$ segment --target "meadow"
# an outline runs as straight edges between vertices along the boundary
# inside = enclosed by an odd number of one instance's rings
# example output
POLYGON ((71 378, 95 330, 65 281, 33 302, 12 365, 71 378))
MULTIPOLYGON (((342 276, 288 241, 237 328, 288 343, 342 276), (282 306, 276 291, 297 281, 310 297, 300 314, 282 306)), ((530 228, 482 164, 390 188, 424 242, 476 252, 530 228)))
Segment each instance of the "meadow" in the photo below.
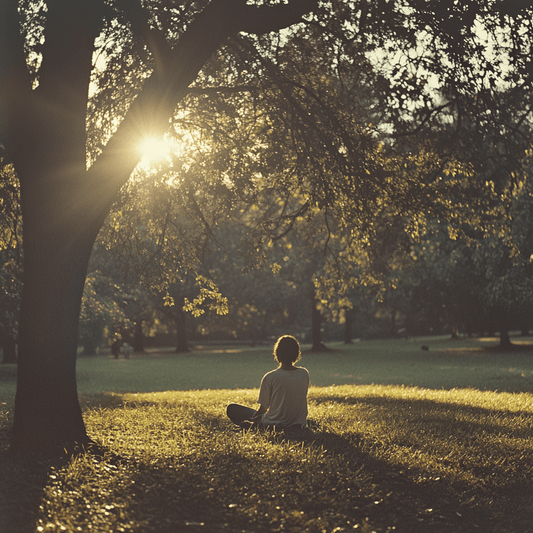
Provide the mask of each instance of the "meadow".
POLYGON ((300 364, 310 371, 312 383, 309 396, 310 416, 319 427, 279 433, 236 430, 225 416, 225 406, 233 401, 254 406, 262 374, 274 367, 270 346, 197 346, 190 354, 176 354, 170 350, 151 350, 145 355, 116 360, 106 355, 78 360, 79 391, 89 434, 104 447, 105 454, 83 453, 58 458, 47 455, 15 461, 7 453, 12 419, 15 369, 8 365, 0 366, 0 533, 61 532, 246 532, 340 533, 345 532, 498 532, 525 533, 533 530, 533 343, 515 337, 516 349, 503 353, 496 348, 497 339, 450 339, 438 337, 389 341, 365 341, 348 346, 331 344, 331 352, 305 353, 300 364))

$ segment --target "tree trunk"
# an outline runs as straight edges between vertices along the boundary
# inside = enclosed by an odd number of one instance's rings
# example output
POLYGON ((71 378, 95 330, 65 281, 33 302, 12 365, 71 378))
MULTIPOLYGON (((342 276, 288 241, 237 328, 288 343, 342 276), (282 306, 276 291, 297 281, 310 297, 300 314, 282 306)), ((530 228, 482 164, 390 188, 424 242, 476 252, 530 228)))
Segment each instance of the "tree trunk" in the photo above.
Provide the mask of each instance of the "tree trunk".
POLYGON ((395 336, 396 338, 396 316, 397 314, 396 309, 393 308, 391 312, 390 319, 390 336, 394 338, 395 336))
POLYGON ((317 306, 317 301, 313 294, 311 301, 311 322, 312 346, 311 351, 316 351, 318 352, 327 350, 327 347, 323 344, 322 339, 322 333, 321 329, 322 325, 322 316, 320 311, 317 306))
POLYGON ((60 217, 44 196, 40 198, 41 210, 26 197, 24 225, 24 281, 20 311, 17 386, 12 444, 12 450, 16 452, 33 452, 56 446, 84 445, 89 444, 77 396, 76 367, 78 325, 81 301, 88 262, 97 229, 91 229, 80 209, 71 209, 68 204, 61 206, 60 217))
POLYGON ((190 351, 187 340, 186 321, 185 313, 182 308, 183 306, 183 299, 181 299, 180 304, 176 309, 176 353, 186 353, 190 351))
POLYGON ((144 344, 143 325, 143 321, 140 317, 135 324, 133 344, 133 351, 136 353, 144 353, 144 344))
POLYGON ((452 322, 451 327, 451 339, 454 340, 458 339, 459 337, 459 327, 457 323, 456 322, 452 322))
POLYGON ((351 308, 346 308, 345 311, 344 337, 344 344, 352 344, 353 329, 354 317, 354 310, 351 308))
POLYGON ((16 344, 16 340, 12 335, 6 334, 3 337, 2 346, 3 344, 3 364, 17 364, 16 344))
POLYGON ((502 329, 500 332, 500 346, 504 348, 508 348, 512 346, 508 329, 502 329))
POLYGON ((502 312, 499 318, 500 326, 500 347, 504 348, 508 348, 512 347, 512 344, 510 338, 509 332, 508 321, 506 313, 502 312))

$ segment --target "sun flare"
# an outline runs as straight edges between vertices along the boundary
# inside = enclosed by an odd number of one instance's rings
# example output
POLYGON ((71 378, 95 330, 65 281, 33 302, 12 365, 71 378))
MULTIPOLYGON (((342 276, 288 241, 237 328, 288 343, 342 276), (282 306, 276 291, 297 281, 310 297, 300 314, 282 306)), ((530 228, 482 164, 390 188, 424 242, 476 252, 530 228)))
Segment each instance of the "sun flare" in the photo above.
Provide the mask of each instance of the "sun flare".
POLYGON ((139 152, 141 156, 141 164, 147 167, 161 163, 170 158, 173 148, 171 144, 167 139, 160 137, 155 137, 151 136, 145 138, 139 145, 139 152))

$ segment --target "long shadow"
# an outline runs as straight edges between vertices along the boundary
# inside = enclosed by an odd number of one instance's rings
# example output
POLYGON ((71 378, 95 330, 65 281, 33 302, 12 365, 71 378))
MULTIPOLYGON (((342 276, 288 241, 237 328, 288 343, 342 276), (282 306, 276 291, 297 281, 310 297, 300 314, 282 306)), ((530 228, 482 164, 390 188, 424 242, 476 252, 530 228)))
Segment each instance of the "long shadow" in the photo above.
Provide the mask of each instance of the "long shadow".
POLYGON ((55 459, 42 457, 30 459, 23 459, 11 456, 5 445, 0 452, 0 532, 5 533, 27 533, 36 531, 36 522, 40 506, 42 502, 44 489, 49 482, 49 475, 52 466, 61 464, 55 459))
MULTIPOLYGON (((509 482, 493 495, 509 501, 505 512, 509 515, 501 518, 494 512, 492 498, 469 505, 466 501, 475 491, 475 487, 469 487, 460 482, 444 479, 433 480, 425 469, 411 467, 407 473, 399 466, 378 458, 363 450, 360 439, 353 435, 349 438, 321 429, 262 433, 269 441, 313 448, 332 457, 342 456, 351 466, 347 468, 358 478, 368 477, 369 483, 386 497, 377 503, 373 494, 370 499, 363 496, 355 497, 352 518, 359 521, 364 516, 374 524, 380 524, 384 528, 391 525, 390 521, 393 516, 397 531, 426 533, 432 531, 450 532, 471 531, 478 528, 486 532, 517 531, 533 517, 533 510, 530 505, 533 501, 532 483, 525 484, 523 479, 509 482), (513 509, 520 509, 520 515, 514 515, 513 509), (517 522, 517 529, 513 529, 513 522, 517 522), (493 522, 497 516, 498 524, 493 522), (528 515, 523 514, 529 508, 528 515)), ((331 507, 331 501, 316 499, 310 512, 324 511, 331 507)), ((322 487, 319 479, 308 489, 320 495, 322 487)), ((298 484, 298 479, 292 471, 289 484, 298 484)), ((358 489, 356 480, 352 489, 358 489)), ((341 474, 332 471, 330 475, 341 474)))
MULTIPOLYGON (((123 525, 120 513, 127 512, 127 523, 136 523, 142 532, 173 533, 177 531, 223 533, 272 531, 266 519, 255 518, 242 510, 244 503, 238 499, 247 484, 254 488, 254 469, 275 473, 279 482, 278 504, 291 506, 317 518, 330 511, 361 525, 365 519, 378 531, 385 531, 394 524, 395 531, 414 533, 483 531, 487 533, 526 532, 533 521, 533 486, 526 472, 491 488, 443 477, 437 478, 425 467, 404 468, 372 453, 379 446, 416 446, 416 438, 384 444, 370 441, 357 433, 356 427, 341 436, 327 429, 321 429, 258 434, 256 439, 304 447, 331 458, 317 470, 306 470, 297 465, 276 463, 276 458, 245 455, 238 447, 229 453, 215 450, 208 455, 151 459, 125 459, 119 464, 109 464, 109 457, 96 457, 109 479, 106 497, 87 493, 93 506, 77 525, 83 528, 95 523, 98 512, 116 514, 116 525, 123 525), (334 493, 323 495, 324 476, 342 479, 341 502, 334 493), (312 495, 311 502, 297 507, 301 485, 312 495), (232 479, 232 494, 227 494, 222 488, 228 488, 228 479, 232 479)), ((7 453, 8 430, 0 427, 0 532, 5 533, 25 533, 35 531, 35 521, 43 501, 43 492, 50 483, 50 468, 63 465, 66 460, 13 461, 7 453)), ((442 433, 430 438, 446 440, 471 427, 473 433, 498 435, 503 428, 489 419, 494 412, 489 409, 428 400, 395 399, 371 396, 360 398, 337 398, 313 396, 313 402, 330 402, 367 407, 361 411, 377 419, 384 411, 394 412, 409 429, 409 412, 426 412, 426 420, 433 422, 435 418, 441 421, 442 433), (454 412, 470 419, 467 423, 454 417, 454 412)), ((222 413, 208 413, 188 403, 187 413, 193 427, 239 440, 243 436, 232 432, 231 425, 222 413)), ((531 413, 504 413, 513 437, 523 440, 532 436, 531 413)), ((120 408, 126 404, 119 394, 102 394, 81 399, 86 407, 120 408)), ((145 408, 158 403, 147 400, 135 404, 145 408)), ((465 442, 458 445, 466 449, 470 443, 465 442)))
MULTIPOLYGON (((278 462, 272 454, 266 457, 250 455, 237 446, 229 453, 226 446, 211 453, 167 458, 133 458, 110 464, 107 457, 95 457, 108 479, 106 495, 93 494, 89 483, 77 488, 80 497, 88 496, 91 506, 75 525, 85 530, 98 519, 99 512, 114 516, 116 527, 135 523, 139 531, 163 533, 210 531, 214 533, 261 532, 274 531, 265 517, 250 515, 251 503, 244 503, 244 489, 261 491, 253 477, 258 467, 265 476, 272 471, 278 485, 275 502, 279 506, 288 505, 291 511, 300 510, 317 519, 325 513, 339 513, 339 528, 347 517, 357 524, 370 523, 369 530, 384 531, 393 524, 398 532, 414 533, 483 531, 487 533, 527 531, 533 517, 532 485, 522 479, 510 479, 503 485, 492 490, 447 478, 436 479, 423 467, 405 469, 367 451, 371 444, 355 431, 340 435, 320 427, 313 430, 257 434, 258 447, 263 438, 275 443, 287 442, 293 447, 301 446, 326 456, 318 470, 301 468, 300 463, 278 462), (324 478, 339 478, 339 495, 323 493, 324 478), (302 498, 302 487, 310 497, 302 498)), ((25 533, 35 531, 35 521, 43 500, 43 491, 50 483, 50 468, 61 466, 61 461, 12 462, 3 449, 0 456, 0 532, 5 533, 25 533)), ((332 400, 347 404, 360 403, 368 407, 395 410, 400 415, 418 403, 417 410, 429 409, 431 416, 440 416, 439 409, 449 410, 451 405, 427 400, 412 400, 366 397, 354 402, 341 398, 332 400)), ((242 439, 241 433, 232 433, 231 424, 222 413, 207 413, 188 404, 187 413, 192 426, 202 431, 218 432, 226 438, 242 439)), ((103 395, 97 398, 91 397, 89 405, 119 408, 125 404, 119 395, 103 395)), ((491 410, 461 405, 464 414, 485 418, 491 410)), ((274 509, 256 505, 261 515, 274 509)), ((148 407, 157 402, 143 401, 141 406, 148 407)), ((453 434, 455 427, 451 426, 445 438, 453 434)), ((246 444, 253 447, 253 433, 246 444)), ((523 438, 528 429, 518 431, 523 438)), ((495 432, 497 424, 492 424, 491 432, 495 432)), ((59 490, 68 490, 69 486, 60 486, 59 490)), ((317 400, 333 401, 325 397, 317 400)))
MULTIPOLYGON (((479 492, 479 488, 474 485, 444 478, 432 479, 431 474, 423 468, 409 468, 408 473, 397 465, 393 465, 386 460, 377 458, 364 450, 357 435, 352 435, 348 438, 323 430, 304 430, 273 432, 261 432, 261 437, 276 443, 287 442, 292 445, 309 447, 332 456, 343 456, 350 461, 352 472, 368 477, 386 497, 377 505, 374 499, 367 500, 359 495, 353 514, 354 519, 361 519, 362 514, 385 527, 387 520, 394 516, 400 531, 471 531, 475 527, 487 532, 518 531, 533 517, 533 495, 531 482, 522 476, 507 480, 504 486, 497 487, 488 494, 479 492), (506 504, 494 507, 494 497, 506 504), (476 501, 470 504, 468 500, 476 493, 478 494, 476 501)), ((227 431, 228 424, 218 417, 208 416, 198 411, 199 416, 194 422, 211 430, 218 427, 222 431, 227 431)), ((231 466, 238 470, 246 469, 247 460, 235 454, 231 459, 231 466)), ((315 501, 309 512, 327 509, 331 502, 323 499, 315 501)), ((392 409, 400 403, 403 409, 418 401, 390 400, 385 403, 392 409)), ((523 438, 531 435, 531 431, 526 428, 512 432, 514 436, 523 438)), ((482 413, 491 413, 486 409, 467 407, 468 413, 478 416, 482 413)), ((289 474, 288 486, 299 483, 293 469, 289 474)), ((308 489, 321 493, 320 481, 318 481, 308 489)), ((436 402, 423 403, 423 408, 430 407, 434 410, 436 402)), ((369 398, 368 404, 378 405, 375 398, 369 398)), ((490 432, 497 433, 497 424, 493 424, 490 432)), ((442 436, 447 439, 454 431, 455 427, 450 427, 450 434, 442 436)), ((491 425, 479 423, 479 427, 486 429, 491 425)), ((436 403, 449 410, 449 405, 436 403)), ((193 409, 188 415, 195 417, 193 409)))

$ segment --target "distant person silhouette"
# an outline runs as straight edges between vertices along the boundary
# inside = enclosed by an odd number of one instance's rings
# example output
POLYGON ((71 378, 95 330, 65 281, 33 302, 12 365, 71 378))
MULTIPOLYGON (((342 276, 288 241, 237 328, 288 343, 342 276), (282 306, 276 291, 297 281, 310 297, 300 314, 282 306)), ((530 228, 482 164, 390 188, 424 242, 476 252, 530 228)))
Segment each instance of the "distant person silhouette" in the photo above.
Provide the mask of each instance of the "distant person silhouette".
POLYGON ((227 406, 227 416, 237 425, 246 429, 255 425, 259 427, 278 427, 283 428, 296 426, 305 427, 307 423, 308 408, 307 403, 307 397, 310 379, 307 369, 293 365, 302 357, 298 341, 290 335, 284 335, 279 338, 275 344, 273 354, 275 359, 279 364, 278 368, 265 374, 261 382, 258 402, 260 406, 258 411, 246 406, 233 403, 227 406))
POLYGON ((120 338, 115 338, 111 346, 111 352, 113 356, 117 359, 119 358, 121 346, 122 346, 122 342, 120 338))
POLYGON ((133 351, 133 347, 126 342, 124 342, 121 348, 121 353, 123 353, 125 358, 125 359, 129 359, 131 354, 133 351))

